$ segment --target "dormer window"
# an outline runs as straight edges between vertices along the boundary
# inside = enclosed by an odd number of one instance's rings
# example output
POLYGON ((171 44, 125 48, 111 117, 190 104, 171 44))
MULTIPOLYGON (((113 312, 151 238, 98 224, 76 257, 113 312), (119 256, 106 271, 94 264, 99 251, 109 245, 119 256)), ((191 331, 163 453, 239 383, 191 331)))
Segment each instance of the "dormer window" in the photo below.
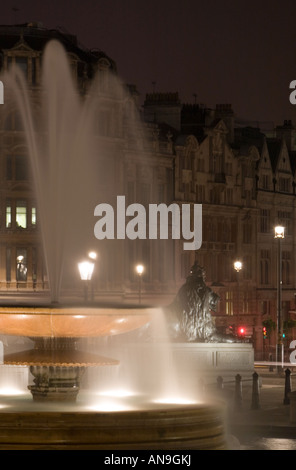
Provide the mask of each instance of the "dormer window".
POLYGON ((28 78, 28 58, 26 57, 20 57, 16 56, 14 57, 9 57, 8 60, 8 67, 9 67, 14 64, 16 64, 21 70, 26 78, 28 78))
POLYGON ((7 69, 14 65, 18 66, 23 73, 29 85, 34 85, 38 83, 39 70, 40 62, 40 55, 41 53, 31 48, 21 36, 19 41, 13 48, 8 50, 4 50, 4 67, 7 69))
POLYGON ((7 59, 7 64, 8 68, 13 65, 17 65, 20 68, 29 84, 35 85, 36 83, 36 59, 35 57, 21 56, 16 55, 14 56, 9 56, 7 59))

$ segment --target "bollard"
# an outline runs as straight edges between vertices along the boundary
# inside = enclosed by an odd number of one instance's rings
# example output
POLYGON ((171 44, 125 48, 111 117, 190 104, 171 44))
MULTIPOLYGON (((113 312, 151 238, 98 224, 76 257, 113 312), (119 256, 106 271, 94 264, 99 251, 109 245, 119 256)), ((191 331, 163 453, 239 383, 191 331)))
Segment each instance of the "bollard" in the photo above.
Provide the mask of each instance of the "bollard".
POLYGON ((235 408, 238 410, 242 408, 242 379, 239 373, 235 377, 235 408))
POLYGON ((289 405, 290 403, 290 399, 289 395, 291 392, 291 373, 290 369, 286 369, 285 372, 285 387, 283 404, 285 405, 289 405))
POLYGON ((259 377, 257 373, 255 371, 253 374, 252 393, 252 398, 251 409, 258 409, 260 408, 259 397, 259 377))
POLYGON ((223 390, 224 388, 223 378, 220 376, 218 376, 217 379, 217 389, 219 390, 223 390))

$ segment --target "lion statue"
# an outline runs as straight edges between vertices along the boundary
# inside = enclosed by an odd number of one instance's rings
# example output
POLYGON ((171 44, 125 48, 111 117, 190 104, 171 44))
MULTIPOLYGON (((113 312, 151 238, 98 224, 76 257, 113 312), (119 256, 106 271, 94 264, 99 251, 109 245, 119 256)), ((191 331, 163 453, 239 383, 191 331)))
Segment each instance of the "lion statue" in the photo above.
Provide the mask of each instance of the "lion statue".
POLYGON ((239 342, 239 339, 232 335, 223 335, 217 332, 211 312, 216 311, 217 305, 220 299, 219 295, 212 291, 205 283, 205 270, 195 262, 185 283, 180 289, 171 305, 166 308, 166 318, 169 330, 169 334, 172 339, 191 342, 239 342))

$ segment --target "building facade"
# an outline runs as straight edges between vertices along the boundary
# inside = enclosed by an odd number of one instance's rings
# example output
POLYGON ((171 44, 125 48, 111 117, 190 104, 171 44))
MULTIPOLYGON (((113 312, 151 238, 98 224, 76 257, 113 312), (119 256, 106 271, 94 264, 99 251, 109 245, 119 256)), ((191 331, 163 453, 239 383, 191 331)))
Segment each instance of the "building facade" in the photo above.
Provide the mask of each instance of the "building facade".
MULTIPOLYGON (((12 295, 27 292, 46 293, 50 287, 41 239, 40 220, 29 159, 24 127, 20 114, 5 82, 5 73, 13 65, 19 66, 25 77, 33 106, 34 119, 39 120, 42 94, 42 58, 46 44, 53 39, 59 41, 66 51, 73 78, 77 85, 77 91, 83 100, 89 96, 93 79, 98 81, 98 106, 94 131, 97 147, 94 165, 99 194, 103 194, 104 199, 96 202, 111 202, 115 208, 117 195, 125 195, 127 205, 137 202, 146 207, 152 202, 167 202, 173 199, 173 166, 174 154, 172 136, 154 123, 143 124, 139 115, 138 94, 134 86, 122 84, 117 74, 115 62, 100 50, 86 50, 78 44, 76 37, 58 30, 48 30, 40 24, 30 23, 22 25, 0 27, 0 67, 5 87, 5 101, 0 110, 0 171, 1 189, 0 200, 1 212, 0 229, 1 233, 0 250, 0 293, 12 295)), ((138 288, 139 280, 135 272, 135 265, 140 262, 146 267, 143 278, 143 294, 160 296, 157 301, 166 302, 168 294, 172 296, 176 289, 174 263, 174 245, 171 240, 152 243, 148 240, 96 240, 93 234, 95 221, 93 216, 89 226, 90 242, 87 248, 95 250, 99 255, 95 272, 92 281, 92 291, 95 298, 123 302, 138 301, 138 288)), ((81 283, 75 259, 62 287, 66 296, 81 296, 81 283)))
MULTIPOLYGON (((127 85, 120 96, 108 87, 108 74, 117 75, 115 62, 100 50, 87 50, 78 45, 76 37, 57 30, 47 30, 41 24, 30 24, 0 27, 0 68, 3 73, 15 62, 24 73, 38 113, 41 92, 40 81, 42 56, 46 43, 52 39, 60 40, 67 52, 72 72, 82 97, 87 96, 91 81, 97 72, 103 84, 99 126, 99 137, 106 149, 103 165, 113 177, 112 185, 103 172, 100 184, 108 186, 111 200, 114 195, 125 195, 127 204, 140 203, 147 208, 150 203, 202 204, 202 247, 196 251, 183 251, 183 240, 118 240, 114 242, 93 240, 92 248, 99 253, 98 264, 92 283, 94 300, 109 300, 121 302, 138 302, 140 280, 135 271, 135 265, 140 262, 146 268, 140 282, 143 302, 165 305, 169 303, 187 276, 195 259, 206 269, 206 281, 221 296, 216 318, 218 328, 226 330, 244 327, 246 335, 252 338, 258 356, 264 357, 272 351, 276 341, 277 301, 278 286, 277 271, 278 241, 274 237, 274 226, 281 223, 285 228, 285 237, 282 241, 282 315, 285 325, 292 324, 296 289, 295 236, 295 178, 296 132, 289 120, 276 128, 271 135, 266 135, 256 128, 237 126, 231 105, 217 105, 214 110, 198 104, 182 104, 177 93, 152 93, 147 95, 142 110, 139 105, 136 87, 127 85), (263 339, 262 324, 270 325, 267 341, 263 339), (242 264, 241 270, 235 271, 234 264, 238 259, 242 264)), ((14 295, 25 292, 46 293, 49 287, 40 234, 38 208, 28 161, 28 153, 22 124, 18 112, 7 96, 0 112, 0 293, 14 295)), ((81 295, 81 284, 76 271, 64 288, 70 296, 81 295)), ((294 336, 291 327, 286 334, 286 344, 294 336)))
MULTIPOLYGON (((238 332, 241 326, 246 336, 252 337, 258 357, 268 358, 271 353, 275 359, 275 345, 277 341, 278 301, 279 284, 278 271, 278 258, 280 249, 282 278, 281 291, 282 298, 280 317, 283 324, 285 350, 287 355, 290 342, 294 337, 295 305, 295 192, 295 130, 290 120, 275 128, 271 135, 264 135, 259 129, 250 127, 236 127, 234 115, 230 105, 217 105, 215 110, 208 109, 203 105, 184 105, 179 108, 179 100, 176 95, 175 106, 180 109, 178 135, 175 141, 175 200, 179 202, 201 203, 203 208, 203 241, 201 249, 194 253, 181 253, 181 264, 184 277, 195 257, 206 270, 207 281, 221 298, 216 318, 216 326, 238 332), (274 230, 277 225, 285 226, 285 238, 280 242, 276 239, 274 230), (235 261, 241 261, 241 270, 235 270, 235 261), (263 335, 263 328, 266 324, 268 332, 263 335)), ((157 103, 153 120, 157 121, 158 111, 162 106, 168 108, 166 95, 158 94, 158 98, 147 95, 150 115, 152 102, 157 103)), ((159 111, 160 120, 166 114, 159 111)))

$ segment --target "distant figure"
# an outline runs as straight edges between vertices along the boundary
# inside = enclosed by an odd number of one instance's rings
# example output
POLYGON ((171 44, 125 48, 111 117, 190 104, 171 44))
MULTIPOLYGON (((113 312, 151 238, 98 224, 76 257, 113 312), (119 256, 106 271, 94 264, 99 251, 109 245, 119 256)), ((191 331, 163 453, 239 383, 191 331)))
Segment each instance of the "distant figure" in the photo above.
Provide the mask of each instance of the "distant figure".
POLYGON ((212 316, 211 311, 215 311, 220 297, 205 284, 205 270, 195 262, 185 283, 180 289, 171 305, 166 308, 166 317, 168 324, 170 336, 176 340, 192 342, 241 342, 237 337, 230 335, 223 335, 217 332, 212 316))

